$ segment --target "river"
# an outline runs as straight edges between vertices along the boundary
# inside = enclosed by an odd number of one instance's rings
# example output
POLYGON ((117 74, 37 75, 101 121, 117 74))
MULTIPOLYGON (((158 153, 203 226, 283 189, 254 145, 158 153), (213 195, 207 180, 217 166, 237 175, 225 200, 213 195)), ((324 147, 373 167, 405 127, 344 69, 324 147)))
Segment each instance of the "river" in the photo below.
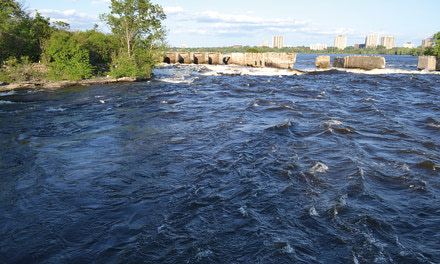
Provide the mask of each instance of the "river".
MULTIPOLYGON (((387 56, 387 69, 369 72, 359 71, 315 71, 308 75, 295 75, 287 71, 226 66, 201 66, 193 65, 167 66, 155 70, 153 80, 146 82, 73 87, 54 90, 20 90, 0 93, 0 263, 440 263, 440 75, 415 70, 417 58, 407 56, 387 56)), ((312 71, 315 55, 298 55, 296 67, 302 70, 312 71)))

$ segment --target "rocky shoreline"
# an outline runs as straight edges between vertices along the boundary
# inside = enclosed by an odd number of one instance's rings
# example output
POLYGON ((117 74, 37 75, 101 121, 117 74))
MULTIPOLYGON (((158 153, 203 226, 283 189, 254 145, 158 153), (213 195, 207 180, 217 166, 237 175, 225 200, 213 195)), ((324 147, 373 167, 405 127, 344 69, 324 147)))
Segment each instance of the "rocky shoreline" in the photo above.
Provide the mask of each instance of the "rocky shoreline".
POLYGON ((129 82, 143 81, 147 79, 141 79, 126 77, 120 78, 101 77, 95 78, 85 80, 75 81, 58 81, 54 82, 44 81, 32 81, 8 84, 4 83, 0 83, 0 92, 9 91, 19 89, 33 89, 37 88, 44 89, 56 89, 74 86, 80 85, 81 86, 97 85, 102 84, 116 83, 129 82))

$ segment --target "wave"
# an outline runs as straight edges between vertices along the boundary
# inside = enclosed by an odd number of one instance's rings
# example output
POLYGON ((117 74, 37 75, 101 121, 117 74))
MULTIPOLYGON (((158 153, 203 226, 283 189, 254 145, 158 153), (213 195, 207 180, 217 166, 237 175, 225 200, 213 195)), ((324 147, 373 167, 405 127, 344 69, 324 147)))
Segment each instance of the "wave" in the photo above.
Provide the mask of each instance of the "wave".
POLYGON ((0 92, 0 96, 8 96, 13 95, 17 92, 15 91, 9 91, 7 92, 0 92))
POLYGON ((15 102, 4 100, 0 100, 0 105, 9 104, 14 104, 15 102))
POLYGON ((328 75, 348 73, 371 75, 405 74, 418 75, 440 75, 440 72, 436 72, 424 70, 421 71, 395 68, 375 69, 371 70, 353 69, 338 68, 318 69, 314 68, 296 69, 259 68, 250 67, 235 65, 203 65, 190 64, 186 65, 162 65, 162 68, 155 69, 155 73, 159 75, 168 75, 159 77, 157 80, 165 82, 176 83, 192 83, 196 77, 187 78, 183 75, 173 75, 173 72, 177 74, 178 70, 183 68, 191 74, 206 76, 240 75, 243 76, 281 76, 310 75, 328 75), (165 70, 169 73, 164 74, 165 70))
POLYGON ((435 72, 423 70, 422 71, 416 70, 408 70, 395 68, 375 69, 371 70, 353 69, 343 69, 337 69, 337 70, 346 72, 351 73, 360 74, 373 75, 377 75, 398 74, 412 74, 412 75, 416 74, 423 75, 423 74, 428 75, 440 75, 440 72, 435 72))
MULTIPOLYGON (((261 76, 285 76, 300 75, 305 73, 298 70, 285 69, 267 68, 257 68, 235 65, 179 65, 178 68, 185 68, 191 71, 195 74, 206 76, 238 75, 261 76)), ((166 65, 162 68, 170 68, 175 66, 166 65)))

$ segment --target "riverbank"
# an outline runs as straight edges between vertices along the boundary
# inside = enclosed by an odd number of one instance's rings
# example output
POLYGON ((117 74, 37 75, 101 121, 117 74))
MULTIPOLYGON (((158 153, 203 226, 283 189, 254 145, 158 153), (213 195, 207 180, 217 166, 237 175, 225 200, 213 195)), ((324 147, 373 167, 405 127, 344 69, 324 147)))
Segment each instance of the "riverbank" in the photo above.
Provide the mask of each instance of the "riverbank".
POLYGON ((143 81, 147 79, 140 79, 128 77, 119 78, 103 77, 96 77, 98 78, 85 79, 87 80, 72 81, 68 80, 51 82, 49 81, 29 81, 16 83, 6 84, 0 84, 0 92, 9 91, 19 89, 33 89, 37 88, 44 89, 55 89, 62 88, 79 85, 84 86, 93 85, 114 83, 129 82, 143 81))

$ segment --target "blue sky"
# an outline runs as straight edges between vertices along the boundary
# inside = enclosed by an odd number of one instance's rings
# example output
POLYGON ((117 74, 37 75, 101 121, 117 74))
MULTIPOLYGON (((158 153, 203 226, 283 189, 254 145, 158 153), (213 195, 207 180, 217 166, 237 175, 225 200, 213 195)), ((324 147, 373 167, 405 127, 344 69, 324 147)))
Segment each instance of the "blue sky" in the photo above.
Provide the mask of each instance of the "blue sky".
MULTIPOLYGON (((301 0, 222 0, 218 1, 200 0, 151 0, 156 4, 160 4, 166 12, 168 18, 164 23, 168 31, 168 45, 179 47, 184 44, 192 47, 246 45, 262 45, 263 40, 268 40, 270 44, 273 35, 284 35, 284 44, 292 46, 307 46, 311 44, 320 43, 333 47, 335 35, 345 35, 348 39, 348 45, 364 43, 366 34, 378 34, 382 36, 395 36, 395 46, 401 46, 408 41, 420 46, 422 40, 440 31, 440 20, 437 15, 440 8, 440 0, 370 0, 366 1, 350 0, 313 0, 309 1, 301 0)), ((94 24, 99 24, 102 31, 109 29, 99 21, 99 14, 108 13, 110 0, 95 0, 91 1, 79 0, 24 0, 24 7, 30 10, 36 9, 46 17, 70 23, 72 29, 92 29, 94 24)))

